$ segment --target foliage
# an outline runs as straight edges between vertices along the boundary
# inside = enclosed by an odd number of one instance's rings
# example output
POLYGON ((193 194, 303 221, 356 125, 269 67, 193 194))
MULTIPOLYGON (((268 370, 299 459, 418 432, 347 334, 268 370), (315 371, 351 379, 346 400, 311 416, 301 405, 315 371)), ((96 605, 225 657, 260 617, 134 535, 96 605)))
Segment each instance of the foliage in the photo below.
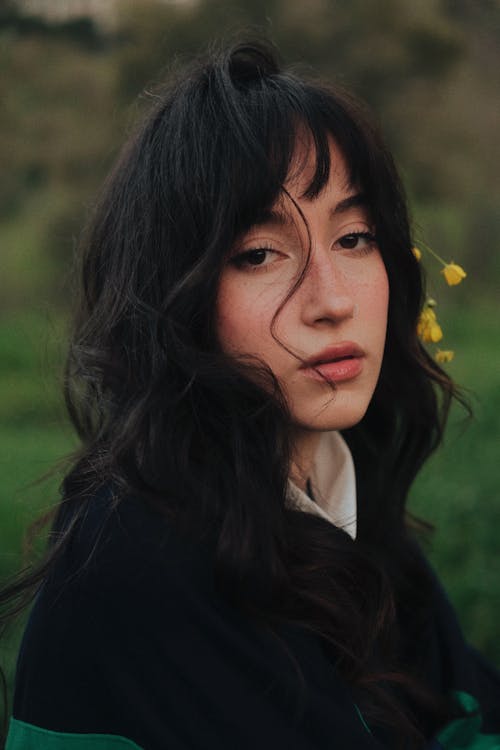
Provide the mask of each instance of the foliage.
POLYGON ((30 295, 56 294, 63 300, 64 288, 58 280, 68 267, 77 236, 92 199, 127 130, 173 63, 198 53, 214 39, 264 33, 276 42, 286 60, 351 86, 373 106, 402 167, 417 217, 439 216, 423 226, 427 241, 446 255, 465 262, 475 280, 499 275, 497 245, 499 188, 492 150, 497 142, 498 114, 495 104, 500 74, 499 4, 425 0, 417 5, 409 0, 315 0, 307 5, 283 0, 244 0, 228 4, 225 0, 173 3, 148 0, 138 3, 121 0, 115 30, 105 32, 86 18, 55 24, 14 11, 14 4, 6 5, 0 17, 0 89, 4 113, 0 124, 0 156, 7 179, 0 184, 0 239, 9 273, 0 279, 0 307, 22 307, 27 293, 18 270, 17 256, 30 253, 44 280, 38 287, 28 285, 30 295), (29 224, 29 247, 16 241, 16 232, 29 224), (441 211, 449 217, 444 223, 449 231, 440 227, 441 211))
POLYGON ((465 632, 476 645, 500 666, 500 647, 498 639, 498 619, 500 615, 500 559, 498 555, 497 529, 500 523, 500 504, 498 500, 498 415, 500 411, 500 349, 491 346, 497 331, 496 300, 475 298, 459 304, 455 298, 446 310, 447 328, 458 354, 446 368, 455 380, 470 387, 469 395, 472 399, 474 417, 469 423, 460 409, 453 411, 444 447, 434 456, 421 473, 412 491, 411 504, 412 511, 435 524, 436 529, 430 554, 460 615, 465 632))

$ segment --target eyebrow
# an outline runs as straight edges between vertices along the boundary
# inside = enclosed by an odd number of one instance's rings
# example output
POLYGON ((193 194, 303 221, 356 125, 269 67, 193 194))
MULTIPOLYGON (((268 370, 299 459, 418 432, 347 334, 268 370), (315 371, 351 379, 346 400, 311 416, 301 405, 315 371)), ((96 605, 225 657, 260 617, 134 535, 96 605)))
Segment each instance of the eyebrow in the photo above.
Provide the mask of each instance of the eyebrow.
MULTIPOLYGON (((271 224, 277 226, 288 226, 292 221, 289 213, 279 209, 276 208, 263 211, 251 227, 255 228, 265 224, 271 224)), ((330 211, 330 217, 332 218, 346 212, 352 208, 361 206, 362 207, 367 206, 368 202, 366 194, 362 193, 356 193, 338 202, 330 211)))
POLYGON ((331 211, 331 216, 335 216, 343 213, 354 207, 364 207, 368 205, 367 195, 363 193, 358 193, 341 200, 331 211))

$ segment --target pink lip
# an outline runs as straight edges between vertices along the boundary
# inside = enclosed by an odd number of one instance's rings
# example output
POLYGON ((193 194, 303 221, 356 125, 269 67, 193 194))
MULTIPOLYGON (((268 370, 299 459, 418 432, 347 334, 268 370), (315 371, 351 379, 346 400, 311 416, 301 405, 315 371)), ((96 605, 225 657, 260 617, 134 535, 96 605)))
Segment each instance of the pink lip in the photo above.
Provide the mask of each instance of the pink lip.
POLYGON ((306 360, 300 369, 308 376, 314 379, 322 381, 326 380, 335 382, 339 382, 351 379, 359 375, 363 367, 363 359, 365 355, 364 351, 356 344, 352 342, 342 342, 325 349, 306 360))

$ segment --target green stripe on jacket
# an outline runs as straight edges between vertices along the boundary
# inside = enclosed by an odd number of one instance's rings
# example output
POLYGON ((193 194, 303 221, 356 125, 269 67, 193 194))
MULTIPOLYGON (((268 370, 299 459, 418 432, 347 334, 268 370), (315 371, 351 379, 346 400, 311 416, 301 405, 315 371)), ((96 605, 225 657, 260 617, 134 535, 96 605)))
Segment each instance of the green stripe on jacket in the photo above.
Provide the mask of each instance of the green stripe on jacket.
POLYGON ((89 734, 58 732, 38 727, 11 717, 5 750, 142 750, 136 743, 124 737, 107 734, 89 734))
POLYGON ((459 704, 465 711, 467 715, 462 718, 454 720, 437 735, 438 740, 444 750, 500 750, 500 735, 486 734, 481 733, 482 718, 479 705, 474 697, 464 692, 456 691, 455 696, 459 704))

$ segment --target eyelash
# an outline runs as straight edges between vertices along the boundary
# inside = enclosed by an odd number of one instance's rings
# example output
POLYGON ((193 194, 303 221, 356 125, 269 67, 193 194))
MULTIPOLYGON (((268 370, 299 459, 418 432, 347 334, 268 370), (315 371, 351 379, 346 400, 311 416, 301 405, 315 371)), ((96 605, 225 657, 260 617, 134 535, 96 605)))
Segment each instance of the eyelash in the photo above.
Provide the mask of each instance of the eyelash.
MULTIPOLYGON (((263 263, 259 263, 253 264, 249 263, 249 259, 255 254, 261 253, 276 252, 274 247, 263 245, 262 246, 248 249, 230 258, 230 263, 240 269, 245 267, 255 269, 263 267, 263 263)), ((354 238, 356 241, 360 239, 365 240, 367 244, 361 247, 344 247, 341 249, 350 250, 360 255, 366 255, 373 249, 373 245, 377 243, 377 238, 373 233, 366 231, 352 231, 340 237, 335 244, 340 243, 348 238, 354 238)))

